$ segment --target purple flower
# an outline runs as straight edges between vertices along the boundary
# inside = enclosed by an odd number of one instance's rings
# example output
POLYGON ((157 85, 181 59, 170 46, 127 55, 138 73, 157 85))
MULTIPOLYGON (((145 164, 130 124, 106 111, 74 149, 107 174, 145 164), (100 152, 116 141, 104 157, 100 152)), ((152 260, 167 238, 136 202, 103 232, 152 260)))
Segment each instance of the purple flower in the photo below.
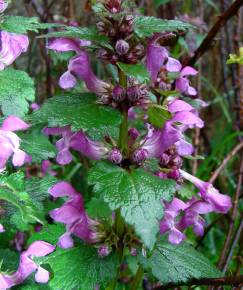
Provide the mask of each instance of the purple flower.
POLYGON ((226 213, 230 209, 232 205, 230 197, 226 195, 221 194, 217 189, 213 187, 213 185, 208 182, 205 182, 194 176, 193 176, 186 172, 182 170, 180 170, 181 175, 187 180, 193 183, 199 190, 199 196, 210 205, 213 211, 221 213, 226 213))
POLYGON ((99 142, 93 141, 87 137, 85 133, 81 131, 76 132, 72 132, 69 126, 64 127, 44 128, 43 132, 47 135, 62 135, 62 138, 56 142, 56 146, 58 150, 57 158, 57 162, 62 165, 69 164, 72 160, 72 155, 70 149, 76 150, 77 151, 92 159, 96 160, 100 159, 107 154, 108 150, 103 144, 99 142))
POLYGON ((12 155, 12 161, 14 166, 21 166, 25 163, 26 153, 19 149, 20 145, 20 138, 12 131, 25 130, 30 126, 17 117, 13 116, 10 116, 6 119, 5 119, 0 129, 0 149, 1 147, 0 156, 0 171, 3 171, 8 160, 12 155))
POLYGON ((18 57, 21 53, 26 52, 29 44, 28 36, 11 33, 4 31, 0 31, 0 70, 2 70, 7 66, 13 63, 18 57))
POLYGON ((4 0, 0 0, 0 13, 3 13, 8 6, 8 1, 4 0))
POLYGON ((60 38, 53 41, 48 45, 48 48, 59 52, 66 51, 74 51, 78 54, 69 60, 68 70, 60 77, 59 84, 63 89, 68 89, 73 88, 76 84, 76 78, 84 81, 87 87, 90 91, 95 93, 101 95, 107 92, 107 88, 110 86, 96 77, 92 69, 88 53, 81 48, 83 46, 87 46, 91 43, 86 41, 80 40, 73 40, 64 38, 60 38))
POLYGON ((191 226, 193 226, 193 230, 196 235, 201 236, 202 236, 204 232, 205 220, 199 215, 208 213, 212 211, 212 209, 211 205, 206 202, 193 198, 187 203, 187 207, 184 212, 184 215, 179 223, 179 227, 182 231, 183 230, 191 226))
POLYGON ((98 224, 97 222, 89 218, 85 211, 83 201, 82 195, 75 190, 69 183, 65 182, 60 182, 55 185, 49 189, 49 193, 55 198, 60 197, 67 196, 68 200, 59 208, 54 209, 50 212, 50 216, 57 222, 64 223, 66 226, 66 232, 59 239, 58 245, 63 248, 69 248, 73 246, 73 242, 71 234, 73 234, 85 241, 89 243, 97 242, 98 235, 94 229, 98 224))
POLYGON ((52 245, 43 241, 36 241, 31 244, 27 250, 21 253, 19 266, 17 271, 11 274, 0 274, 0 289, 8 289, 16 285, 23 283, 24 280, 34 272, 36 272, 35 279, 37 283, 47 283, 49 279, 49 272, 38 265, 33 261, 33 257, 42 257, 50 254, 55 250, 55 246, 52 245))
POLYGON ((141 164, 148 158, 148 154, 149 154, 147 150, 143 148, 138 148, 140 149, 135 150, 132 156, 133 163, 134 161, 137 164, 141 164))
POLYGON ((58 173, 57 172, 51 169, 52 163, 48 160, 44 160, 43 162, 42 160, 41 167, 41 172, 44 177, 46 175, 49 174, 52 176, 54 176, 58 173))
POLYGON ((175 197, 171 203, 166 205, 163 219, 160 223, 160 233, 163 234, 167 232, 168 232, 169 236, 168 237, 169 242, 173 244, 178 244, 183 240, 184 240, 185 236, 178 228, 179 224, 177 220, 177 218, 179 215, 181 210, 183 210, 186 208, 186 204, 182 201, 175 197))
POLYGON ((5 231, 5 230, 2 224, 0 224, 0 233, 6 232, 5 231))
POLYGON ((156 82, 158 74, 161 68, 165 62, 168 58, 169 54, 167 49, 157 44, 156 43, 159 37, 158 35, 157 35, 153 37, 153 38, 149 43, 147 50, 146 61, 146 65, 149 72, 151 76, 152 82, 156 82))
POLYGON ((113 100, 117 102, 121 102, 125 100, 126 94, 125 90, 120 86, 118 85, 116 85, 113 90, 112 92, 112 96, 113 100))
POLYGON ((185 94, 194 96, 197 95, 197 91, 192 86, 191 88, 190 83, 187 77, 190 76, 194 76, 198 73, 197 72, 194 68, 187 66, 180 71, 180 75, 178 79, 177 77, 176 84, 176 89, 182 93, 185 94))

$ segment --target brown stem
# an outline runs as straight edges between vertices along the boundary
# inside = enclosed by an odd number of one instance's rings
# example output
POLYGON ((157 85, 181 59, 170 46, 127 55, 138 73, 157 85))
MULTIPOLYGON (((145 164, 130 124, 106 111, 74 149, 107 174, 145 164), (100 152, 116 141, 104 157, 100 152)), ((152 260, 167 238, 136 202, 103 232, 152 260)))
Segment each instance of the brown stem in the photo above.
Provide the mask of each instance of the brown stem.
POLYGON ((176 286, 189 286, 193 285, 208 286, 218 286, 225 285, 240 286, 242 285, 243 287, 243 275, 239 275, 241 276, 232 276, 220 278, 214 278, 196 279, 192 279, 190 282, 186 283, 182 283, 178 285, 172 284, 168 284, 165 286, 161 286, 153 288, 152 290, 165 290, 170 289, 176 286))
POLYGON ((226 23, 230 18, 234 16, 243 4, 243 0, 237 0, 232 3, 232 4, 218 19, 217 21, 208 33, 207 35, 199 47, 191 58, 184 63, 184 65, 194 65, 197 61, 211 46, 212 42, 213 42, 215 37, 219 31, 226 23))
POLYGON ((236 154, 238 152, 243 148, 243 141, 240 143, 234 148, 233 149, 226 157, 221 164, 213 174, 211 177, 209 182, 212 183, 216 180, 221 171, 224 169, 227 164, 236 154))
MULTIPOLYGON (((222 269, 224 268, 226 264, 227 254, 230 247, 231 242, 234 229, 235 222, 237 215, 238 206, 240 194, 242 188, 243 174, 243 156, 242 154, 240 169, 237 186, 236 193, 234 197, 233 202, 232 216, 225 242, 222 250, 220 259, 218 265, 219 268, 222 269)), ((243 143, 243 142, 239 144, 239 145, 243 143)))

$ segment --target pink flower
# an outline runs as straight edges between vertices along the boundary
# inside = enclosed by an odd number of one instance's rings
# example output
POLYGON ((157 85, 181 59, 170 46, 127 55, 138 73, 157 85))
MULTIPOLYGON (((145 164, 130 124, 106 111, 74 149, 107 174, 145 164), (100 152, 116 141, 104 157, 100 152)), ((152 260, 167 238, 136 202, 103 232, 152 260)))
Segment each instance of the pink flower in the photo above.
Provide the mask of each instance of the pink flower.
POLYGON ((171 203, 166 205, 163 219, 160 223, 160 233, 163 234, 167 232, 169 233, 168 239, 170 243, 174 244, 178 244, 182 242, 181 241, 185 239, 185 235, 181 232, 178 226, 179 224, 177 220, 178 215, 179 216, 180 212, 186 208, 186 204, 182 201, 175 197, 171 203))
POLYGON ((4 0, 0 0, 0 13, 3 13, 8 6, 8 1, 4 0))
POLYGON ((92 69, 88 53, 81 46, 88 46, 91 44, 89 41, 81 40, 75 40, 63 38, 59 38, 61 39, 56 39, 49 44, 48 48, 59 52, 68 51, 75 51, 77 55, 69 60, 68 70, 60 77, 59 84, 63 89, 68 89, 73 88, 76 84, 76 78, 84 81, 87 87, 90 91, 95 93, 101 95, 105 93, 110 86, 96 77, 92 69))
POLYGON ((231 199, 229 196, 221 194, 213 185, 208 182, 205 182, 194 176, 193 176, 186 172, 182 170, 180 170, 181 175, 186 179, 194 184, 199 190, 199 196, 206 202, 211 206, 212 211, 213 211, 221 213, 226 213, 231 207, 232 206, 231 199))
POLYGON ((180 75, 178 79, 177 77, 176 84, 176 89, 182 93, 185 94, 193 96, 196 96, 197 94, 197 90, 196 92, 195 88, 191 87, 190 84, 189 79, 188 81, 188 76, 194 76, 198 73, 197 72, 194 68, 187 66, 188 67, 184 67, 180 72, 180 75))
POLYGON ((59 208, 55 209, 50 212, 50 216, 57 222, 64 223, 66 226, 66 231, 59 239, 58 245, 63 248, 68 248, 73 247, 73 241, 71 235, 73 234, 85 241, 89 243, 92 243, 96 241, 98 237, 95 231, 95 226, 97 226, 97 222, 89 218, 85 211, 83 201, 82 195, 75 190, 69 183, 65 182, 60 182, 55 185, 49 189, 49 193, 55 198, 60 197, 67 196, 68 200, 59 208))
POLYGON ((101 159, 109 150, 103 144, 99 142, 93 141, 87 137, 84 131, 72 132, 69 126, 64 127, 44 128, 43 132, 48 135, 62 135, 62 138, 56 142, 56 146, 58 150, 57 158, 57 162, 62 165, 69 164, 72 160, 72 155, 69 149, 73 149, 85 155, 92 159, 97 160, 101 159))
POLYGON ((0 60, 0 70, 2 70, 7 66, 13 63, 18 57, 21 53, 26 52, 29 44, 28 36, 11 33, 4 31, 0 31, 0 60))
POLYGON ((0 224, 0 233, 6 232, 5 231, 5 230, 2 224, 0 224))
POLYGON ((41 267, 35 262, 33 261, 33 257, 42 257, 47 255, 51 253, 55 250, 55 246, 52 245, 43 241, 36 241, 31 244, 27 250, 21 253, 19 266, 17 271, 11 274, 6 274, 0 273, 0 289, 8 289, 16 285, 23 283, 24 280, 34 272, 36 272, 35 279, 37 283, 47 283, 49 279, 49 272, 41 267))
POLYGON ((26 153, 22 151, 19 147, 20 147, 20 138, 14 133, 12 132, 20 130, 25 130, 30 127, 29 126, 29 125, 17 117, 13 116, 10 116, 6 119, 5 119, 0 129, 0 149, 1 147, 0 156, 0 171, 3 171, 8 160, 12 155, 12 161, 14 166, 21 166, 25 163, 26 153))

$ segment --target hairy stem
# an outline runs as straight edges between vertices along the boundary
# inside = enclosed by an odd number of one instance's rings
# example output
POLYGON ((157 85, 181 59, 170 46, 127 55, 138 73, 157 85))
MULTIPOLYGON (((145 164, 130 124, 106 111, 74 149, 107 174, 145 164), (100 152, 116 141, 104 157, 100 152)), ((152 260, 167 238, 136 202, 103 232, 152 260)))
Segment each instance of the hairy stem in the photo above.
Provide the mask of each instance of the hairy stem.
POLYGON ((135 276, 131 286, 131 290, 135 290, 139 289, 139 287, 141 283, 142 279, 144 275, 144 272, 141 266, 138 267, 138 268, 135 276))

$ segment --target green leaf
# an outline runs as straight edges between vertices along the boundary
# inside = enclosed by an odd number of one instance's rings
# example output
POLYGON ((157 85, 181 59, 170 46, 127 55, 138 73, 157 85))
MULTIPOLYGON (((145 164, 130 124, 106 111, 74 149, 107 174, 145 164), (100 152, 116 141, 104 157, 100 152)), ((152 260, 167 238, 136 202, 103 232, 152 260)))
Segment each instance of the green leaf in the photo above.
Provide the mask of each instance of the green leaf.
POLYGON ((191 246, 185 243, 178 245, 173 245, 168 242, 161 239, 157 244, 154 251, 150 257, 146 258, 144 256, 140 255, 139 259, 145 269, 150 270, 157 279, 164 284, 171 283, 175 283, 187 282, 194 278, 196 279, 207 278, 213 278, 220 277, 220 272, 211 263, 207 258, 197 251, 191 246))
POLYGON ((56 32, 52 32, 42 36, 40 37, 45 37, 49 38, 58 37, 77 38, 80 39, 89 40, 95 43, 97 43, 110 49, 113 50, 112 46, 108 43, 109 40, 107 36, 99 34, 96 28, 94 27, 78 27, 68 26, 64 26, 62 27, 66 30, 56 32))
POLYGON ((50 127, 71 125, 72 129, 75 131, 82 129, 84 130, 101 129, 105 126, 110 126, 110 124, 117 126, 121 121, 121 116, 118 111, 112 108, 99 105, 96 103, 97 99, 95 95, 90 93, 85 93, 83 94, 72 94, 59 96, 51 98, 41 107, 41 109, 33 113, 30 119, 34 124, 43 123, 47 123, 50 127))
POLYGON ((65 226, 61 224, 54 224, 52 225, 46 225, 48 226, 41 228, 43 229, 39 232, 34 232, 36 233, 32 234, 28 240, 28 245, 32 244, 35 241, 41 240, 52 244, 55 245, 57 244, 59 237, 65 233, 65 226))
POLYGON ((102 199, 92 198, 87 204, 86 206, 88 215, 92 218, 97 219, 106 220, 110 220, 112 216, 112 213, 108 205, 102 199))
POLYGON ((3 30, 14 33, 23 34, 28 33, 26 32, 31 31, 38 32, 40 28, 41 29, 45 29, 55 27, 63 27, 63 25, 59 24, 39 23, 39 21, 37 17, 33 17, 13 16, 7 15, 3 17, 3 22, 0 23, 0 29, 3 30))
POLYGON ((156 240, 156 236, 159 230, 159 221, 163 216, 163 207, 161 199, 168 201, 170 201, 175 190, 175 183, 171 180, 163 180, 141 169, 136 169, 129 171, 127 171, 119 167, 104 162, 100 162, 89 171, 88 181, 90 185, 94 185, 94 192, 99 194, 109 206, 112 210, 121 209, 121 214, 127 223, 134 225, 136 233, 140 236, 147 247, 152 248, 156 240))
POLYGON ((157 8, 160 6, 168 3, 172 1, 170 0, 154 0, 153 3, 154 1, 154 6, 157 8))
POLYGON ((127 64, 119 62, 117 64, 122 71, 129 77, 131 77, 136 78, 139 82, 143 83, 144 82, 149 81, 150 77, 148 72, 146 68, 143 64, 127 64))
POLYGON ((0 268, 0 272, 2 271, 11 272, 16 270, 18 266, 19 262, 19 258, 17 252, 12 251, 8 249, 0 249, 0 263, 1 267, 0 268))
POLYGON ((97 251, 94 247, 86 245, 80 245, 80 246, 67 250, 58 249, 53 253, 45 258, 41 258, 41 262, 44 264, 49 264, 53 272, 54 277, 49 281, 48 285, 51 289, 60 290, 68 290, 72 289, 83 290, 94 289, 97 284, 101 287, 105 287, 110 281, 116 277, 117 271, 118 262, 116 257, 112 255, 105 258, 101 258, 97 256, 97 251))
POLYGON ((32 157, 32 162, 37 163, 39 163, 44 160, 55 157, 57 152, 56 147, 50 142, 48 137, 42 133, 40 129, 38 128, 35 128, 28 130, 28 132, 20 134, 19 135, 21 139, 21 149, 25 151, 27 153, 32 157))
POLYGON ((172 115, 171 114, 165 106, 162 106, 154 104, 149 106, 147 111, 148 119, 149 123, 158 128, 162 128, 167 120, 171 119, 172 115))
POLYGON ((11 222, 15 224, 19 229, 23 229, 29 223, 34 223, 36 222, 43 223, 43 218, 41 215, 40 209, 33 201, 30 195, 26 191, 24 179, 24 175, 21 171, 10 175, 4 175, 0 176, 0 200, 3 200, 18 208, 19 211, 13 212, 11 216, 11 222))
POLYGON ((186 29, 193 28, 192 24, 187 23, 177 20, 165 20, 153 17, 148 16, 146 17, 141 16, 137 16, 134 21, 134 27, 135 33, 139 36, 137 37, 143 38, 151 36, 155 33, 158 32, 168 32, 185 31, 186 29))
POLYGON ((32 79, 28 75, 28 74, 22 71, 11 69, 13 68, 8 68, 0 72, 0 104, 3 114, 7 116, 9 115, 13 115, 21 117, 25 115, 28 111, 29 107, 28 101, 35 101, 35 92, 34 83, 32 79))

